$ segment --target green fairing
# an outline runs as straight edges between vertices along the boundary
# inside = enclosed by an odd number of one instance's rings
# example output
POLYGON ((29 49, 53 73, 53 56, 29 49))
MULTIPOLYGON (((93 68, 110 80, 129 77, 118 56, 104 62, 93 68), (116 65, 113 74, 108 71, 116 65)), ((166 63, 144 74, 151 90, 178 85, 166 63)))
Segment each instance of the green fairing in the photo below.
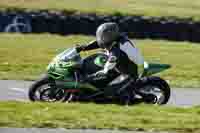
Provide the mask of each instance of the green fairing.
POLYGON ((49 73, 52 78, 57 79, 65 79, 65 76, 67 79, 70 75, 71 77, 73 73, 72 69, 73 71, 73 67, 77 65, 77 63, 75 62, 70 62, 72 61, 66 62, 60 61, 54 60, 56 61, 52 61, 47 68, 47 72, 49 73))
POLYGON ((160 72, 170 68, 171 66, 172 65, 164 64, 159 64, 149 63, 151 64, 146 64, 144 68, 144 72, 143 76, 149 76, 160 72))
POLYGON ((106 60, 105 56, 98 56, 94 61, 94 63, 98 66, 103 67, 105 65, 106 61, 106 60))
POLYGON ((97 88, 87 83, 82 83, 74 81, 71 79, 66 80, 66 78, 64 81, 60 81, 63 83, 62 86, 69 89, 80 89, 80 87, 82 91, 97 91, 97 88))
POLYGON ((70 89, 75 88, 80 88, 84 90, 91 90, 96 91, 97 89, 97 88, 89 84, 85 83, 81 83, 74 81, 74 77, 73 79, 74 74, 73 67, 77 66, 78 64, 76 62, 68 61, 70 62, 65 62, 61 61, 53 60, 49 65, 47 68, 48 75, 52 78, 59 81, 65 81, 63 85, 63 87, 70 88, 70 89))

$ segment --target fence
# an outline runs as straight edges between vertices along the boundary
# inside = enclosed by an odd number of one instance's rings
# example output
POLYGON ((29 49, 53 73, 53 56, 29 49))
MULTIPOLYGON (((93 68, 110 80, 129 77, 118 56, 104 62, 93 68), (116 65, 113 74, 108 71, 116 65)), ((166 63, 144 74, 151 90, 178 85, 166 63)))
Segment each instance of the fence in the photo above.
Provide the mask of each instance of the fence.
POLYGON ((184 41, 200 42, 200 22, 196 22, 189 19, 164 18, 158 18, 139 16, 123 16, 119 15, 113 16, 106 15, 86 14, 79 14, 71 12, 65 12, 59 11, 61 12, 41 11, 36 12, 32 11, 30 12, 24 11, 2 11, 0 14, 0 32, 11 32, 34 33, 42 33, 46 32, 64 35, 71 34, 78 34, 95 35, 96 28, 102 23, 111 21, 116 22, 120 25, 121 32, 127 32, 130 37, 139 38, 165 39, 171 40, 184 41))

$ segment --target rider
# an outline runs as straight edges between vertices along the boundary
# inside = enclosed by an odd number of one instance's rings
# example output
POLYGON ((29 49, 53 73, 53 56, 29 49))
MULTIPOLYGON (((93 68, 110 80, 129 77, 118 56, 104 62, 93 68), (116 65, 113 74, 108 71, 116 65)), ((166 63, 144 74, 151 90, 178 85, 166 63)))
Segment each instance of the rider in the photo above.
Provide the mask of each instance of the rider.
POLYGON ((101 24, 97 29, 96 34, 96 40, 91 42, 87 45, 83 45, 79 46, 76 48, 78 52, 96 49, 99 48, 105 49, 108 55, 108 59, 104 67, 104 69, 96 73, 96 74, 100 74, 99 75, 108 73, 108 71, 114 69, 123 74, 129 75, 134 80, 143 73, 144 66, 144 62, 143 57, 140 53, 138 49, 136 48, 135 44, 130 41, 127 36, 122 35, 119 31, 119 28, 117 24, 112 22, 108 22, 108 23, 101 24))

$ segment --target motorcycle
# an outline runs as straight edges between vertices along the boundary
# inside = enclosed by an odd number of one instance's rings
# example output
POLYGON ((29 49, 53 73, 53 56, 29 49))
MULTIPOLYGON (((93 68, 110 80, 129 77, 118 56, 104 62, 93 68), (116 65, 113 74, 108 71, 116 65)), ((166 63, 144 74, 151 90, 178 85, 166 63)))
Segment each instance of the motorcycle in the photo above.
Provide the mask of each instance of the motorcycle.
POLYGON ((160 72, 170 68, 171 66, 167 64, 156 64, 144 62, 144 71, 142 75, 136 79, 131 79, 128 75, 122 74, 115 70, 111 70, 108 74, 102 75, 97 75, 96 72, 102 70, 108 58, 105 52, 96 53, 84 58, 77 52, 76 48, 69 48, 58 55, 51 61, 47 68, 47 71, 45 75, 37 81, 30 86, 28 95, 31 101, 57 102, 58 101, 63 102, 88 101, 104 103, 113 103, 132 104, 138 101, 146 103, 162 105, 167 103, 170 97, 170 88, 167 82, 159 77, 153 76, 152 75, 160 72))

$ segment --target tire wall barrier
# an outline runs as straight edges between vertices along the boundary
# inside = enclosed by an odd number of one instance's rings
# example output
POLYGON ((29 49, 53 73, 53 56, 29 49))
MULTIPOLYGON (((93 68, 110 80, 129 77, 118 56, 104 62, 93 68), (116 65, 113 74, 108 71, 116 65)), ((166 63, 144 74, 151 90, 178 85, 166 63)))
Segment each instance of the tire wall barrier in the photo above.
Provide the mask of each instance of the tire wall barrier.
POLYGON ((33 33, 48 33, 64 35, 72 34, 76 34, 95 35, 96 28, 101 24, 105 22, 117 22, 120 26, 121 32, 127 32, 129 37, 140 38, 163 39, 181 41, 200 42, 200 22, 192 21, 192 19, 163 18, 158 18, 139 16, 123 16, 119 14, 114 16, 108 15, 83 14, 72 12, 56 11, 58 12, 48 11, 2 11, 0 13, 0 32, 10 32, 33 33))

